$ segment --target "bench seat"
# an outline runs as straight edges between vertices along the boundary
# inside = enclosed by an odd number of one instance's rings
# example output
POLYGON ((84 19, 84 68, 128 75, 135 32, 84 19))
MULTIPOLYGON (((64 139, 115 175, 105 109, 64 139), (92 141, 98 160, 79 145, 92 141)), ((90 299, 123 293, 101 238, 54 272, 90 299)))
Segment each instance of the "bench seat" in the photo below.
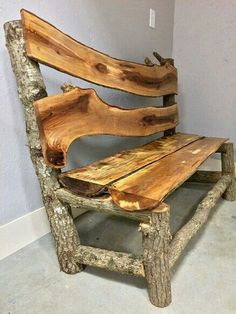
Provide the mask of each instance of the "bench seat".
POLYGON ((189 178, 208 157, 216 152, 223 143, 228 140, 224 138, 202 137, 197 135, 180 133, 173 134, 175 135, 160 138, 145 145, 129 150, 123 151, 107 158, 93 163, 87 166, 65 172, 60 175, 60 181, 65 188, 77 194, 87 197, 95 197, 106 194, 110 194, 114 203, 120 207, 128 211, 152 209, 158 207, 167 196, 189 178))

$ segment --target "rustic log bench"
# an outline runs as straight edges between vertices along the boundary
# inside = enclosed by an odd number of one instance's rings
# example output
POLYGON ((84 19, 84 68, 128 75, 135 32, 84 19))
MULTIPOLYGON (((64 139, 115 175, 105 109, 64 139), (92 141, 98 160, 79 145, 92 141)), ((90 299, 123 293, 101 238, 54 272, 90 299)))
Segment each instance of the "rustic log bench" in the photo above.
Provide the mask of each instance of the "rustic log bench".
POLYGON ((55 241, 60 268, 67 273, 77 273, 83 270, 85 264, 123 273, 146 277, 150 300, 155 306, 164 307, 171 303, 170 270, 190 240, 207 220, 210 211, 221 196, 230 201, 235 200, 233 144, 222 138, 205 137, 191 134, 176 133, 175 128, 178 123, 178 113, 175 98, 177 91, 177 72, 172 59, 164 59, 157 53, 153 53, 161 65, 153 64, 149 58, 145 58, 145 64, 141 64, 115 59, 86 46, 68 36, 49 24, 26 10, 21 10, 21 21, 12 21, 5 24, 6 41, 17 83, 19 95, 24 107, 26 126, 31 156, 40 184, 45 207, 55 241), (80 240, 71 215, 71 206, 120 216, 141 221, 140 230, 143 235, 143 255, 139 256, 81 245, 80 240), (68 148, 74 140, 86 135, 108 134, 122 136, 145 136, 164 131, 164 136, 137 148, 120 152, 114 155, 80 168, 65 172, 59 170, 66 165, 68 148), (63 86, 64 93, 48 97, 37 61, 72 75, 97 84, 142 96, 155 97, 163 96, 163 107, 153 106, 129 110, 110 105, 101 100, 94 90, 67 85, 63 86), (192 218, 172 237, 169 230, 169 220, 170 208, 164 201, 167 196, 187 180, 212 183, 213 187, 198 206, 192 218), (210 156, 217 152, 221 153, 222 172, 198 171, 198 167, 210 156))

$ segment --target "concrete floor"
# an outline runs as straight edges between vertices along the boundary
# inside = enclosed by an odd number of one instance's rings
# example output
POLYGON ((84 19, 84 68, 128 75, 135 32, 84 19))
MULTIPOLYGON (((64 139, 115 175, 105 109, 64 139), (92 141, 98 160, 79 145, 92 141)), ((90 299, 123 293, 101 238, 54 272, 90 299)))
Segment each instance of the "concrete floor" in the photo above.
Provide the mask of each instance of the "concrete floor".
MULTIPOLYGON (((144 279, 136 278, 87 267, 85 271, 76 275, 67 275, 59 271, 52 238, 50 234, 44 237, 0 262, 0 314, 120 314, 150 314, 154 313, 183 314, 231 314, 236 313, 236 215, 235 202, 228 202, 221 200, 217 206, 207 225, 191 243, 178 264, 173 271, 172 282, 172 290, 173 300, 171 305, 164 309, 158 309, 149 303, 144 279)), ((76 222, 81 234, 82 243, 117 250, 139 253, 141 252, 141 234, 137 232, 137 223, 120 218, 94 213, 86 213, 76 222)), ((178 229, 188 217, 194 205, 198 202, 209 187, 189 184, 182 187, 169 197, 168 201, 172 206, 172 220, 171 227, 173 232, 178 229)))

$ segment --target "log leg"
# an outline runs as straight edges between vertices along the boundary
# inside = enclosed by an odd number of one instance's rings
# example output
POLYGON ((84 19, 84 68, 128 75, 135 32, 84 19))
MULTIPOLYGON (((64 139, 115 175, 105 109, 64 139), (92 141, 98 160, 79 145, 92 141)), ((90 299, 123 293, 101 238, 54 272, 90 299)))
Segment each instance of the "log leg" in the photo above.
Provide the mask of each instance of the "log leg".
POLYGON ((222 167, 222 172, 223 176, 225 174, 231 175, 232 180, 228 187, 223 195, 223 198, 229 201, 233 201, 236 200, 236 195, 235 176, 235 171, 234 158, 234 154, 233 143, 227 143, 223 144, 223 152, 221 153, 222 167))
POLYGON ((42 157, 42 154, 35 114, 34 112, 33 103, 36 100, 47 96, 46 90, 38 64, 32 60, 28 58, 26 54, 21 23, 20 21, 14 21, 4 24, 6 38, 6 42, 11 61, 12 67, 16 77, 18 92, 20 98, 24 109, 26 129, 31 156, 40 185, 45 208, 49 219, 52 235, 54 236, 58 259, 61 270, 70 274, 79 272, 83 269, 83 265, 79 264, 75 257, 80 241, 72 218, 69 212, 69 207, 58 200, 55 191, 60 188, 58 181, 59 170, 52 169, 46 166, 42 157))
POLYGON ((151 217, 150 224, 142 223, 140 225, 143 236, 143 259, 145 272, 145 276, 148 284, 148 290, 150 302, 154 305, 158 307, 164 307, 168 306, 171 302, 171 285, 170 280, 169 257, 169 244, 170 240, 169 221, 169 210, 163 213, 159 213, 153 212, 151 217))

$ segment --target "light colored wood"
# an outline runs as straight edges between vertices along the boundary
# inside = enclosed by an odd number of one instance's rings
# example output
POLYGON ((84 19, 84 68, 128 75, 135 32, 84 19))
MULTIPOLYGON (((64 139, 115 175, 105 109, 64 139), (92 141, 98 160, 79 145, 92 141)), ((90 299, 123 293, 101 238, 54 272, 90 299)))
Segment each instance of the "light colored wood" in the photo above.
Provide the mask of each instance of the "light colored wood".
POLYGON ((178 114, 176 104, 168 108, 156 107, 148 107, 136 109, 124 109, 104 103, 97 95, 95 90, 76 88, 68 92, 38 100, 34 104, 39 129, 45 161, 50 167, 59 168, 66 166, 66 157, 69 146, 76 139, 83 136, 88 135, 106 134, 122 136, 146 136, 161 131, 178 124, 178 114))
POLYGON ((58 182, 58 176, 61 171, 48 168, 45 164, 42 155, 37 125, 33 106, 33 102, 37 99, 47 96, 45 85, 37 63, 28 58, 26 54, 21 23, 20 21, 13 21, 5 24, 4 27, 7 47, 10 57, 13 70, 15 74, 19 97, 22 103, 24 111, 28 141, 31 157, 41 188, 44 205, 47 212, 52 234, 54 238, 57 252, 57 255, 61 270, 70 274, 79 272, 84 268, 74 258, 75 251, 80 242, 76 228, 70 215, 70 207, 59 200, 56 196, 55 192, 60 186, 58 182))
POLYGON ((159 212, 165 212, 167 208, 165 207, 167 206, 162 206, 162 204, 160 201, 153 199, 149 197, 142 196, 129 193, 113 190, 112 193, 112 201, 123 209, 127 211, 140 211, 153 209, 157 207, 159 212))
MULTIPOLYGON (((109 190, 114 202, 119 206, 129 198, 130 194, 135 196, 148 198, 161 202, 168 195, 190 177, 197 169, 209 156, 217 151, 217 150, 227 139, 217 138, 204 138, 198 140, 154 163, 110 185, 109 190), (115 197, 112 196, 114 192, 115 197), (117 195, 121 192, 119 196, 117 195)), ((134 204, 133 208, 129 210, 138 210, 139 208, 134 204)))
POLYGON ((160 138, 140 147, 120 152, 114 155, 93 163, 87 166, 63 173, 60 176, 60 180, 63 185, 76 193, 91 196, 100 194, 105 191, 106 187, 113 182, 158 160, 201 138, 199 135, 178 133, 170 137, 160 138))
POLYGON ((207 194, 204 198, 199 204, 194 214, 190 220, 176 233, 170 245, 170 252, 169 259, 170 267, 172 268, 182 253, 189 242, 192 238, 207 221, 209 217, 211 210, 216 204, 219 199, 223 194, 231 182, 231 175, 223 175, 210 191, 207 194))
POLYGON ((161 96, 169 94, 177 93, 177 70, 168 62, 161 66, 156 65, 150 66, 116 59, 88 47, 70 37, 43 20, 26 10, 22 10, 21 15, 24 31, 24 35, 26 43, 26 48, 28 56, 42 63, 72 75, 97 84, 126 91, 136 94, 146 96, 161 96))

